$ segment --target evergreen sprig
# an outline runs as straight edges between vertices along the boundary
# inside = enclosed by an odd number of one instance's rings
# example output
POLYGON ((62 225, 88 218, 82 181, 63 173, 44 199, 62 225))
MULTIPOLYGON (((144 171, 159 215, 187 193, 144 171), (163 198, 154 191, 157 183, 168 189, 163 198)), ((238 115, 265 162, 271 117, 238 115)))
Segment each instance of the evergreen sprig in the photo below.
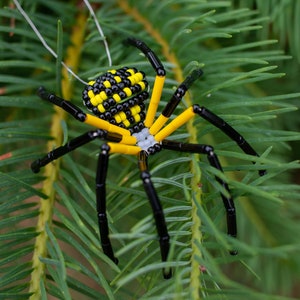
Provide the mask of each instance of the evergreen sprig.
POLYGON ((223 164, 225 174, 216 173, 229 183, 237 205, 239 237, 231 240, 224 232, 225 216, 219 193, 222 189, 215 181, 216 170, 207 163, 206 158, 163 151, 149 160, 153 180, 164 207, 172 243, 168 265, 174 268, 174 278, 168 281, 162 280, 160 256, 152 214, 141 184, 135 158, 129 156, 111 155, 107 186, 108 213, 112 240, 120 263, 117 267, 103 254, 99 242, 94 189, 95 167, 99 146, 97 142, 80 148, 51 165, 37 176, 30 171, 30 163, 47 151, 88 130, 87 126, 69 118, 38 98, 34 93, 41 84, 81 106, 82 83, 70 76, 60 62, 60 58, 86 82, 109 68, 107 53, 94 21, 87 9, 79 10, 72 1, 50 1, 35 0, 21 4, 38 28, 46 42, 58 55, 57 62, 48 52, 19 12, 13 7, 1 7, 0 96, 1 114, 0 133, 0 166, 1 262, 0 298, 45 299, 50 295, 60 299, 270 299, 289 299, 293 285, 300 274, 299 243, 299 186, 291 182, 290 173, 300 165, 290 157, 290 142, 299 141, 300 135, 296 129, 286 131, 283 115, 293 116, 297 108, 294 104, 300 93, 267 94, 263 88, 269 82, 280 84, 284 73, 273 65, 289 58, 274 46, 275 40, 257 39, 257 33, 265 26, 265 19, 252 9, 234 8, 238 1, 201 1, 197 0, 147 1, 90 1, 106 37, 114 68, 123 65, 134 66, 145 71, 150 82, 154 81, 154 72, 144 57, 140 56, 137 50, 125 47, 122 43, 123 37, 133 35, 146 41, 164 62, 168 74, 160 109, 164 105, 178 84, 193 68, 201 66, 206 74, 191 89, 176 113, 193 103, 204 105, 221 116, 243 134, 262 156, 257 159, 241 153, 236 145, 215 128, 199 118, 177 131, 172 137, 174 139, 213 145, 223 164), (227 255, 230 247, 239 248, 239 255, 234 257, 227 255), (256 172, 263 167, 269 171, 267 175, 259 177, 256 172))

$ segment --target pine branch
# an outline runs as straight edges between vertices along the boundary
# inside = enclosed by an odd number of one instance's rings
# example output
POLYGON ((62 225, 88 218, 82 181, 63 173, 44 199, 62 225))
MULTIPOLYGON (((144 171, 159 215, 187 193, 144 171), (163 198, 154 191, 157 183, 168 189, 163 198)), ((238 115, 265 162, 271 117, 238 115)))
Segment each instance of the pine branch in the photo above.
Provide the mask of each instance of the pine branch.
MULTIPOLYGON (((48 236, 46 228, 47 224, 52 225, 53 211, 56 195, 55 191, 53 187, 58 178, 60 170, 60 160, 58 160, 55 165, 49 163, 46 167, 45 166, 43 176, 47 179, 43 181, 42 192, 48 196, 47 201, 40 199, 39 217, 37 223, 36 230, 39 234, 36 239, 33 256, 33 262, 30 287, 28 292, 32 293, 31 299, 40 299, 41 295, 40 286, 40 281, 45 275, 45 258, 48 256, 47 243, 48 236)), ((67 51, 66 65, 76 72, 80 59, 80 51, 77 50, 82 48, 86 18, 83 13, 77 17, 77 21, 71 34, 71 40, 76 42, 68 48, 67 51)), ((52 117, 51 122, 50 135, 56 138, 47 143, 46 151, 48 152, 52 150, 54 145, 61 145, 62 143, 63 133, 61 125, 62 120, 66 120, 67 116, 66 112, 58 108, 55 108, 55 112, 52 117)), ((68 74, 66 69, 63 69, 63 78, 61 82, 62 94, 65 99, 71 99, 73 92, 72 84, 68 78, 68 74)), ((60 57, 58 54, 58 63, 60 66, 60 57)), ((62 292, 66 295, 69 294, 64 292, 66 289, 65 287, 62 292)), ((61 35, 62 30, 60 30, 58 35, 61 35)), ((58 67, 59 72, 62 71, 58 67)), ((59 79, 61 76, 57 75, 59 79)))
POLYGON ((300 57, 299 53, 300 45, 299 31, 300 13, 300 6, 299 1, 287 0, 278 0, 280 1, 272 0, 261 1, 253 0, 242 0, 237 2, 236 6, 252 8, 256 7, 261 14, 266 17, 269 26, 264 26, 263 30, 261 33, 264 39, 268 38, 271 36, 276 36, 280 43, 282 48, 287 48, 287 51, 293 55, 297 60, 298 64, 300 61, 300 57))
MULTIPOLYGON (((179 83, 183 82, 184 78, 183 71, 180 66, 179 60, 178 59, 168 43, 146 18, 143 17, 134 7, 130 7, 127 1, 119 1, 118 3, 125 13, 133 17, 137 22, 142 24, 148 33, 162 48, 162 52, 167 61, 172 64, 175 80, 179 83)), ((200 270, 197 262, 195 258, 196 256, 201 257, 202 255, 198 248, 192 246, 192 251, 191 258, 192 266, 190 276, 190 283, 191 296, 194 300, 198 297, 198 293, 201 289, 201 281, 199 280, 200 270)), ((192 159, 190 163, 190 172, 194 175, 191 181, 192 193, 196 199, 201 199, 201 190, 197 187, 201 179, 200 170, 196 160, 192 159)), ((196 215, 196 208, 192 201, 192 211, 191 215, 192 221, 191 233, 192 231, 191 239, 200 241, 203 238, 200 230, 201 226, 201 221, 196 215)), ((197 131, 192 121, 188 122, 186 127, 189 135, 188 141, 191 143, 198 143, 197 138, 197 131)), ((185 98, 185 100, 188 106, 193 105, 188 94, 185 98)))
POLYGON ((49 167, 43 175, 33 175, 29 169, 30 163, 42 154, 89 129, 86 125, 67 119, 35 96, 35 91, 40 84, 59 92, 61 86, 64 97, 81 106, 82 83, 61 74, 60 57, 86 82, 109 69, 107 51, 93 18, 86 19, 73 4, 61 1, 24 3, 24 8, 49 45, 58 52, 58 62, 54 60, 20 14, 14 9, 1 9, 0 14, 6 26, 0 27, 2 37, 0 42, 1 92, 0 100, 2 121, 0 125, 1 209, 1 298, 28 296, 33 292, 37 298, 51 295, 57 298, 125 299, 214 298, 222 297, 256 299, 289 299, 277 296, 279 285, 286 288, 285 294, 290 295, 288 289, 300 272, 290 267, 299 264, 297 234, 299 230, 299 187, 290 182, 287 173, 299 167, 299 162, 288 158, 289 141, 299 141, 299 132, 284 130, 280 115, 293 113, 296 109, 292 102, 300 94, 267 95, 263 87, 269 82, 281 82, 282 72, 269 63, 279 63, 286 58, 281 51, 270 49, 275 41, 247 39, 260 28, 264 20, 251 10, 229 8, 230 1, 187 1, 173 0, 156 3, 133 1, 108 1, 104 3, 91 3, 104 32, 114 68, 124 64, 144 70, 151 85, 153 81, 153 71, 147 60, 134 49, 124 47, 122 43, 123 36, 134 35, 146 41, 164 62, 168 74, 160 110, 174 91, 174 87, 193 69, 201 65, 206 75, 192 87, 176 114, 193 103, 204 105, 222 117, 244 135, 262 155, 258 159, 241 153, 237 146, 204 120, 197 119, 177 131, 171 139, 212 144, 220 157, 225 173, 220 175, 231 186, 238 212, 239 239, 228 238, 224 230, 224 210, 219 193, 223 188, 215 182, 216 171, 208 165, 205 157, 196 157, 163 151, 149 160, 153 181, 163 204, 172 241, 169 265, 175 268, 174 278, 169 281, 161 280, 161 264, 152 215, 140 181, 135 157, 116 155, 111 156, 107 187, 107 207, 112 240, 120 263, 118 267, 103 254, 99 242, 94 190, 95 162, 99 149, 98 142, 80 148, 49 167), (43 266, 46 277, 32 275, 32 253, 36 253, 34 263, 43 266), (57 42, 57 18, 61 18, 64 37, 57 42), (239 248, 239 255, 233 258, 227 254, 230 247, 239 248), (269 174, 260 178, 256 174, 263 164, 269 174), (49 254, 37 254, 37 243, 47 249, 49 254), (48 216, 41 214, 40 204, 47 206, 48 216), (41 229, 35 228, 42 216, 44 221, 41 229), (45 195, 53 194, 53 202, 45 199, 45 195), (50 237, 38 242, 42 233, 50 237), (81 23, 75 34, 71 30, 81 23), (30 281, 36 285, 30 289, 30 281))

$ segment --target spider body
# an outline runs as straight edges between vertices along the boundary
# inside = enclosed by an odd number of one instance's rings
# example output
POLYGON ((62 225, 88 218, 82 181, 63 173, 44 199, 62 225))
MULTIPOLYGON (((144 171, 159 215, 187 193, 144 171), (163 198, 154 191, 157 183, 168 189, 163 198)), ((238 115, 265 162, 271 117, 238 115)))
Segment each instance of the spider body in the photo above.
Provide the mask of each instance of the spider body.
MULTIPOLYGON (((106 180, 110 154, 117 153, 137 156, 138 167, 140 171, 140 177, 151 206, 158 234, 162 261, 167 262, 170 244, 170 240, 162 206, 151 179, 151 175, 148 169, 148 157, 164 149, 181 152, 205 154, 211 166, 222 171, 222 167, 211 145, 186 143, 166 139, 180 127, 196 116, 200 116, 221 130, 239 146, 246 154, 259 156, 248 142, 234 129, 222 119, 206 108, 196 104, 189 107, 169 122, 169 119, 189 88, 203 73, 201 69, 194 69, 178 87, 157 118, 157 110, 162 94, 166 72, 161 62, 153 51, 143 42, 134 38, 127 38, 126 43, 137 48, 142 51, 151 64, 156 73, 154 84, 150 96, 147 90, 149 85, 143 72, 136 69, 126 67, 116 70, 111 70, 88 83, 83 92, 83 101, 85 105, 95 115, 87 114, 70 102, 46 91, 42 86, 37 93, 42 99, 50 102, 62 108, 79 121, 83 122, 96 128, 85 133, 71 140, 66 144, 51 151, 43 157, 33 162, 31 166, 33 172, 39 172, 40 168, 60 157, 96 139, 106 140, 100 147, 96 176, 96 199, 101 245, 104 253, 115 263, 119 262, 114 254, 109 236, 109 229, 106 211, 106 180), (150 98, 148 107, 146 111, 145 101, 150 98)), ((236 213, 234 204, 227 182, 216 176, 217 181, 222 185, 226 192, 221 194, 227 217, 227 231, 230 236, 237 237, 236 213)), ((163 274, 165 278, 170 278, 172 274, 171 268, 163 268, 163 274)), ((259 174, 264 175, 265 171, 260 169, 259 174)), ((237 251, 231 251, 232 255, 237 251)))

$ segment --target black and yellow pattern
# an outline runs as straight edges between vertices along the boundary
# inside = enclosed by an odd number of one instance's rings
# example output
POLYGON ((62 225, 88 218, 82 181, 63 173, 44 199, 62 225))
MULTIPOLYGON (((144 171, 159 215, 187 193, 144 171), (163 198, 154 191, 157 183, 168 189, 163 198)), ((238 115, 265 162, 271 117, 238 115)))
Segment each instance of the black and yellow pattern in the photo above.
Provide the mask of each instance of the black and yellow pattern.
POLYGON ((132 128, 137 127, 136 129, 140 128, 145 118, 145 106, 143 102, 150 96, 146 90, 148 86, 144 73, 133 68, 124 67, 120 69, 108 71, 94 80, 89 82, 83 92, 83 101, 87 108, 91 110, 98 117, 122 128, 132 128))

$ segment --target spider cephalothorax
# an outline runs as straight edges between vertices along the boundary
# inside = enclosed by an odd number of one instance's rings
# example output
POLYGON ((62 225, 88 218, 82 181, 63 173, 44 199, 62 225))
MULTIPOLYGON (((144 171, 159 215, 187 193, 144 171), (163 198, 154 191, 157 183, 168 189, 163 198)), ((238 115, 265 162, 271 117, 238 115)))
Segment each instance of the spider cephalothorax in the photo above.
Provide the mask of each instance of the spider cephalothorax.
MULTIPOLYGON (((117 263, 109 236, 109 228, 106 213, 106 186, 105 186, 110 154, 117 153, 137 156, 138 165, 141 179, 152 209, 159 238, 162 261, 167 262, 170 244, 170 239, 162 207, 151 178, 147 163, 149 154, 154 154, 161 150, 170 150, 191 153, 205 154, 211 166, 222 172, 222 168, 217 156, 211 146, 203 144, 196 144, 174 141, 166 139, 181 126, 185 124, 195 116, 199 116, 217 127, 236 143, 248 155, 259 156, 248 142, 234 129, 222 119, 206 108, 196 104, 184 110, 180 115, 169 121, 176 108, 193 82, 199 78, 203 72, 199 69, 192 71, 178 87, 163 109, 160 114, 156 115, 159 103, 162 96, 165 76, 165 70, 161 62, 152 50, 144 42, 130 37, 126 43, 140 49, 148 59, 156 73, 154 84, 151 91, 150 101, 145 114, 145 107, 144 102, 148 97, 147 89, 148 85, 144 73, 134 68, 124 68, 108 71, 93 81, 88 83, 83 92, 83 102, 95 115, 87 114, 70 102, 48 92, 42 86, 37 93, 43 99, 49 101, 65 110, 78 120, 98 129, 91 130, 73 139, 65 145, 51 151, 43 157, 33 162, 31 167, 34 172, 38 172, 45 165, 73 150, 96 139, 101 139, 108 142, 100 146, 99 156, 97 165, 96 186, 96 194, 97 210, 101 243, 103 251, 111 260, 117 263)), ((225 193, 221 192, 221 196, 225 208, 227 219, 227 231, 230 236, 236 237, 237 233, 235 206, 227 183, 216 175, 216 180, 222 185, 225 193)), ((166 266, 163 271, 164 278, 170 278, 172 274, 171 269, 166 266)), ((264 175, 265 171, 260 169, 259 174, 264 175)), ((230 251, 231 254, 236 254, 236 251, 230 251)))

